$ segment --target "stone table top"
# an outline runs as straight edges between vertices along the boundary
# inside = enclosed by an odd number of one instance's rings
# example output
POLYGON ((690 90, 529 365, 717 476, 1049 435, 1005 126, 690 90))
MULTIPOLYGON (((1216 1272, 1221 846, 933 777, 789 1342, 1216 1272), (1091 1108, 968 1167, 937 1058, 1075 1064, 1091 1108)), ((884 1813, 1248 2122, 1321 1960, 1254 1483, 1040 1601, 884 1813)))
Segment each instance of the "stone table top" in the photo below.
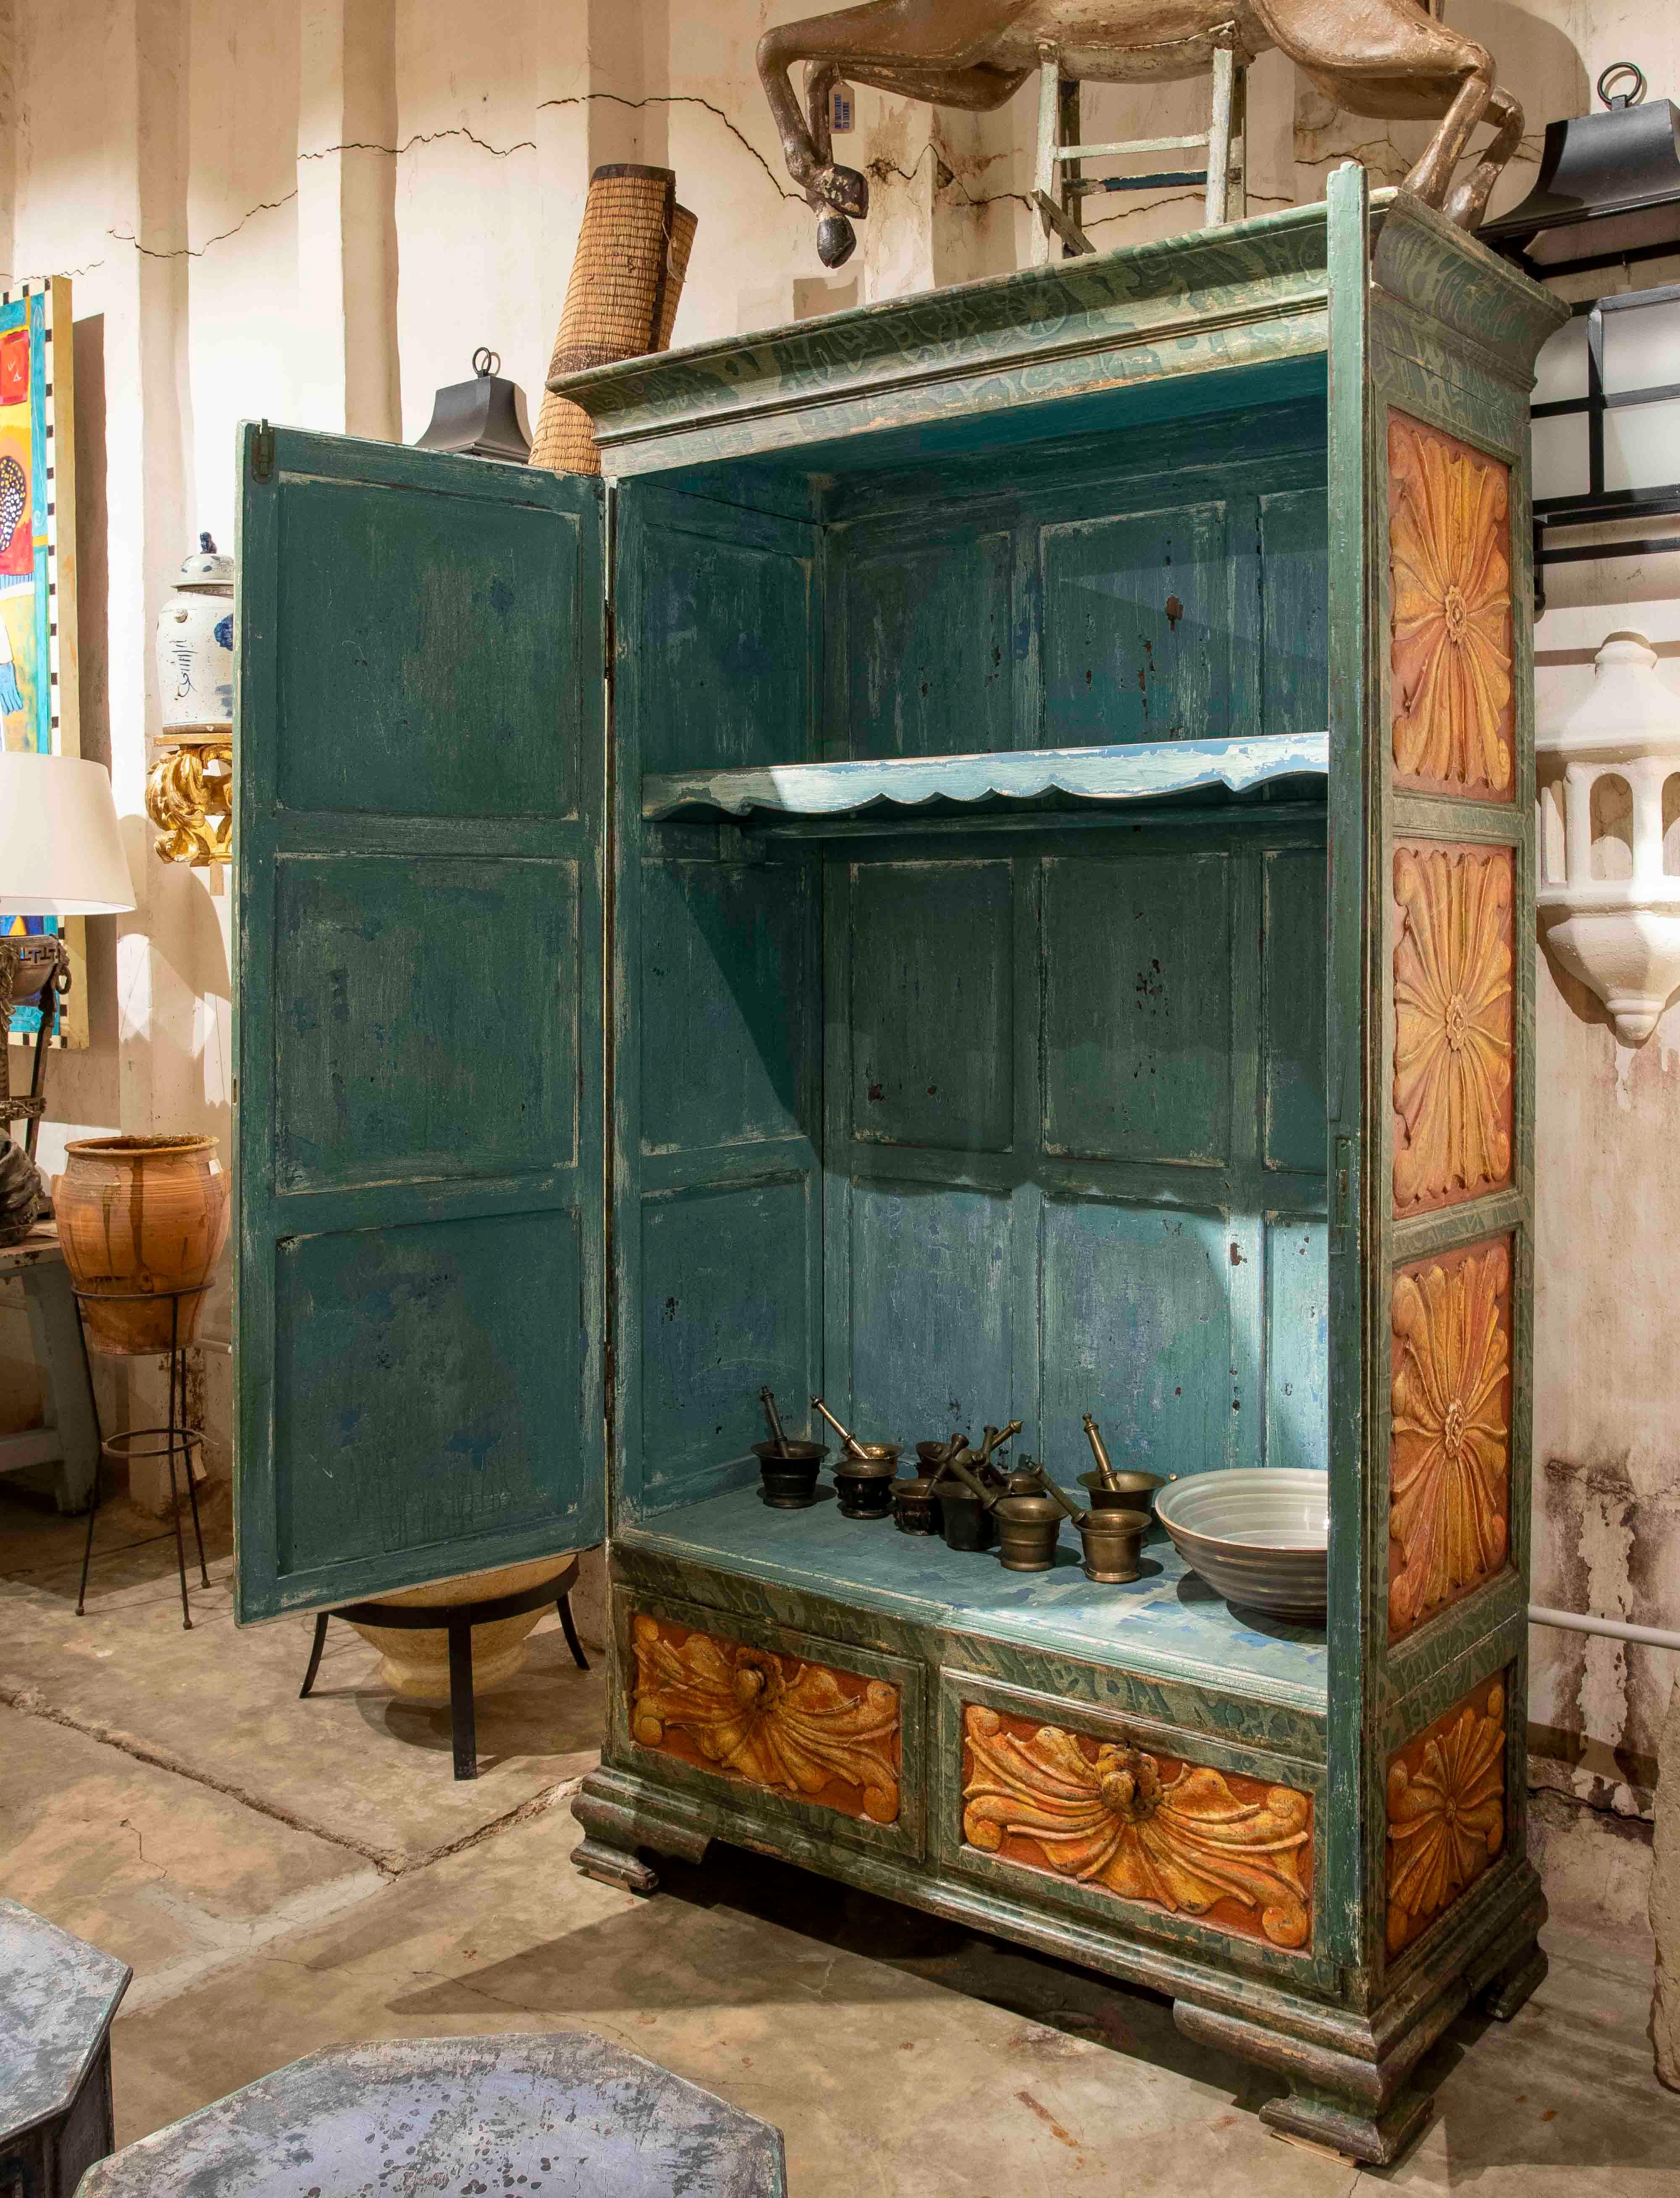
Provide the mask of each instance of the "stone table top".
POLYGON ((587 2032, 398 2041, 328 2050, 298 2061, 96 2164, 83 2179, 77 2198, 786 2198, 782 2133, 647 2060, 587 2032))
POLYGON ((0 2147, 69 2108, 96 2057, 132 1974, 129 1966, 66 1932, 16 1902, 0 1897, 0 2147))
POLYGON ((44 1262, 62 1261, 63 1254, 56 1224, 51 1220, 38 1222, 20 1241, 0 1247, 0 1275, 44 1262))

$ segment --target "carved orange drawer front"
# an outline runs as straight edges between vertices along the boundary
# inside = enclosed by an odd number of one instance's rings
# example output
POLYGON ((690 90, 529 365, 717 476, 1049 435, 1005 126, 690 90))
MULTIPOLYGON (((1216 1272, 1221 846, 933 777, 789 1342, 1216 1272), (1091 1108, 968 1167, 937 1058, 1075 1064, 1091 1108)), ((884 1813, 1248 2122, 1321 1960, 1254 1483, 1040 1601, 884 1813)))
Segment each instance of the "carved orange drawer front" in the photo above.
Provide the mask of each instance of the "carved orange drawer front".
POLYGON ((963 1835, 977 1849, 1247 1938, 1293 1950, 1310 1946, 1311 1923, 1312 1800, 1305 1794, 970 1704, 963 1710, 963 1835))
POLYGON ((1391 1638, 1397 1638, 1492 1578, 1504 1565, 1509 1544, 1511 1379, 1509 1239, 1504 1238, 1402 1266, 1395 1274, 1391 1302, 1392 1363, 1388 1602, 1391 1638))
POLYGON ((1390 1955, 1399 1953, 1469 1888, 1503 1850, 1505 1826, 1505 1687, 1502 1674, 1485 1682, 1396 1753, 1389 1765, 1386 1788, 1386 1848, 1387 1944, 1390 1955))
POLYGON ((894 1685, 643 1614, 632 1620, 635 1674, 631 1730, 639 1745, 727 1777, 788 1794, 852 1817, 888 1824, 898 1817, 901 1716, 899 1689, 894 1685))
POLYGON ((1513 854, 1508 848, 1402 844, 1394 853, 1393 1206, 1400 1216, 1465 1201, 1502 1187, 1510 1180, 1513 1132, 1513 854))
POLYGON ((1438 429, 1391 412, 1388 433, 1391 576, 1392 753, 1397 786, 1509 801, 1514 794, 1509 480, 1507 465, 1438 429))

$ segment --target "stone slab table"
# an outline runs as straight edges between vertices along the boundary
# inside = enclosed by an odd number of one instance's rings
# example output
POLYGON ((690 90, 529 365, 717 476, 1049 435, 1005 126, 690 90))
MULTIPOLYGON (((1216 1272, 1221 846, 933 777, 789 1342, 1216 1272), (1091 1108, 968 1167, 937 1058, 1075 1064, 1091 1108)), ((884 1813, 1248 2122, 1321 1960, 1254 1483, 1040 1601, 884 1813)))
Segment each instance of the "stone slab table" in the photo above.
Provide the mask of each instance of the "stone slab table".
POLYGON ((0 1276, 18 1276, 21 1280, 34 1354, 41 1373, 44 1393, 44 1421, 38 1428, 0 1435, 0 1474, 49 1464, 56 1468, 56 1503, 60 1512, 74 1513, 85 1509, 93 1493, 99 1453, 99 1435, 87 1358, 70 1282, 55 1224, 43 1221, 17 1244, 0 1247, 0 1276))
POLYGON ((648 2061, 587 2032, 400 2041, 329 2050, 297 2061, 111 2156, 85 2177, 80 2198, 786 2198, 782 2133, 648 2061))
POLYGON ((10 2198, 71 2198, 85 2170, 111 2152, 114 2142, 109 2058, 109 2026, 132 1975, 130 1968, 10 1899, 0 1899, 0 2193, 10 2198))

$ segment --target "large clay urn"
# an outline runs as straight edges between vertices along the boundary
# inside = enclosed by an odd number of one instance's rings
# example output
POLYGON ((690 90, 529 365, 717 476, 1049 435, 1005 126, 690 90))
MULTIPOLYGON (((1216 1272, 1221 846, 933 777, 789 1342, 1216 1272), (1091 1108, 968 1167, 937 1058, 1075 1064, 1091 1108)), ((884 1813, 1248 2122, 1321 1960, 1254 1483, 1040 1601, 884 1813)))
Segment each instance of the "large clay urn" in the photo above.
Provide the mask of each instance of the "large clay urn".
POLYGON ((171 1306, 178 1303, 173 1340, 182 1346, 193 1340, 230 1224, 229 1179, 218 1163, 216 1137, 112 1136, 73 1141, 55 1198, 60 1237, 71 1281, 81 1297, 87 1340, 92 1348, 122 1356, 166 1352, 171 1343, 171 1306))

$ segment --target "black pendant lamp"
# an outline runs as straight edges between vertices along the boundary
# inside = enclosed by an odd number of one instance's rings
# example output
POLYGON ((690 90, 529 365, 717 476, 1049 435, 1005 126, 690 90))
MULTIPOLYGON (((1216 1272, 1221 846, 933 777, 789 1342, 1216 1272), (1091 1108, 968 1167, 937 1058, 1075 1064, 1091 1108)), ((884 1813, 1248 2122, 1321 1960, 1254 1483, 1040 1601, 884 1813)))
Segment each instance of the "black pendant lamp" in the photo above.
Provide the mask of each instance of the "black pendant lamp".
POLYGON ((528 462, 531 445, 524 394, 516 383, 499 375, 500 355, 482 346, 473 356, 474 380, 443 387, 436 392, 433 418, 415 447, 476 456, 517 463, 528 462))
POLYGON ((1680 113, 1669 99, 1643 102, 1647 80, 1636 65, 1625 61, 1604 70, 1596 87, 1606 109, 1547 124, 1538 177, 1533 190, 1519 206, 1479 229, 1479 239, 1539 279, 1680 253, 1680 113), (1627 80, 1627 90, 1611 91, 1617 80, 1627 80))

